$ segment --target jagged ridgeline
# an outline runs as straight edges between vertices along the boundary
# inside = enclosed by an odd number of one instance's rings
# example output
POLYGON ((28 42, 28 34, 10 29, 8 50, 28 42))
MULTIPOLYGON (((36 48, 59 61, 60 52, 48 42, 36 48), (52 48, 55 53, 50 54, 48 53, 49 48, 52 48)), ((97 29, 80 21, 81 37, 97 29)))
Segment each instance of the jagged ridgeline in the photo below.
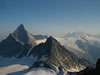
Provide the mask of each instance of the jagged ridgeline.
POLYGON ((46 63, 50 65, 55 65, 59 67, 60 66, 62 66, 65 70, 69 70, 73 68, 73 69, 77 69, 84 68, 86 66, 90 65, 90 64, 87 60, 83 59, 84 60, 79 59, 76 55, 69 51, 63 46, 54 38, 50 36, 45 43, 42 43, 37 46, 34 47, 30 53, 29 56, 38 57, 38 60, 42 60, 45 62, 46 63), (42 59, 47 59, 45 60, 42 59))
POLYGON ((7 57, 17 57, 21 54, 23 53, 21 52, 24 52, 23 56, 25 56, 30 48, 34 47, 35 45, 36 47, 36 42, 34 38, 25 28, 23 24, 20 24, 16 30, 12 33, 4 40, 0 43, 0 56, 7 57))

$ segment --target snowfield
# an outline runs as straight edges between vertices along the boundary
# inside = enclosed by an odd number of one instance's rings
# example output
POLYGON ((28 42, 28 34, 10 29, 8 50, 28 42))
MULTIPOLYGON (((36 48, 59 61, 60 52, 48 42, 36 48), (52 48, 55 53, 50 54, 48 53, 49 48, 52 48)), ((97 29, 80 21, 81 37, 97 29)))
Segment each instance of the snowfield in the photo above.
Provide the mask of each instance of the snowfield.
POLYGON ((13 58, 0 58, 0 75, 24 75, 21 73, 25 73, 26 71, 34 62, 34 60, 33 62, 34 58, 23 58, 19 59, 13 58))
MULTIPOLYGON (((0 75, 8 75, 6 74, 11 75, 16 75, 14 74, 9 74, 11 73, 18 72, 19 71, 23 71, 24 69, 28 69, 28 66, 19 65, 15 64, 17 65, 13 65, 4 67, 0 67, 0 75)), ((16 74, 17 74, 18 73, 16 73, 16 74)), ((21 74, 21 73, 20 72, 20 74, 21 74)))
POLYGON ((13 58, 0 58, 0 75, 56 75, 56 74, 53 70, 44 68, 39 68, 33 69, 29 71, 28 70, 30 66, 33 66, 31 65, 35 62, 32 60, 37 60, 33 58, 23 58, 19 59, 13 58))
POLYGON ((53 70, 44 68, 36 68, 38 69, 33 69, 29 72, 24 75, 57 75, 53 70))

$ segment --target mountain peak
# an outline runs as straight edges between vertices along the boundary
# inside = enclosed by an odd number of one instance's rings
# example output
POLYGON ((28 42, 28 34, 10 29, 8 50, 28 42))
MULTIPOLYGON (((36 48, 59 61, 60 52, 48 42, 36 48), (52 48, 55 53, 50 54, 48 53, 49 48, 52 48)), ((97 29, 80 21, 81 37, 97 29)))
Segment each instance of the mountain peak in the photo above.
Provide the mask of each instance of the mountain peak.
POLYGON ((35 40, 32 36, 25 28, 23 24, 20 24, 16 30, 15 30, 13 34, 16 39, 17 37, 17 39, 25 44, 30 44, 32 46, 36 45, 36 44, 35 40))
MULTIPOLYGON (((39 56, 38 55, 41 57, 43 55, 49 56, 51 54, 52 50, 55 46, 59 46, 60 44, 56 39, 51 36, 50 36, 45 43, 42 43, 37 46, 36 45, 33 49, 33 52, 29 52, 31 53, 28 55, 32 55, 31 54, 35 56, 39 56), (41 48, 42 48, 42 49, 41 50, 41 48), (34 51, 34 49, 35 49, 35 50, 34 51), (40 52, 40 53, 39 54, 39 52, 40 52)), ((53 49, 53 51, 54 51, 54 50, 53 49)))
POLYGON ((24 31, 22 30, 26 31, 26 30, 23 24, 20 24, 17 29, 16 31, 24 31))
POLYGON ((47 42, 49 42, 49 41, 53 42, 57 42, 57 40, 51 36, 47 39, 46 43, 47 42))
POLYGON ((49 37, 48 37, 47 41, 45 43, 47 46, 52 48, 53 46, 59 43, 56 39, 51 36, 49 37))
POLYGON ((56 40, 51 36, 47 38, 49 39, 47 40, 56 40))
POLYGON ((22 24, 19 25, 22 27, 24 27, 24 25, 22 24))

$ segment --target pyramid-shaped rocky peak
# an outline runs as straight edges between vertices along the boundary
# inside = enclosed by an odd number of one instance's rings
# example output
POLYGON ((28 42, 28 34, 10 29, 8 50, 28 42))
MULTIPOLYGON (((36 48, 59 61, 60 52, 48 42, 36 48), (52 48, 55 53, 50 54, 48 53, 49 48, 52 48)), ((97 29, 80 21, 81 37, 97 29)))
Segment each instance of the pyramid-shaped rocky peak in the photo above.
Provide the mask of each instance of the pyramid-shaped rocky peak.
POLYGON ((47 42, 49 42, 49 41, 53 43, 53 42, 57 42, 57 40, 51 36, 47 39, 47 42))
POLYGON ((47 40, 56 40, 51 36, 49 37, 48 38, 47 40))
POLYGON ((26 30, 23 24, 20 24, 17 28, 13 33, 14 36, 17 37, 20 35, 21 37, 21 35, 25 35, 26 32, 26 35, 28 31, 26 30))
POLYGON ((54 44, 59 43, 56 39, 51 36, 47 39, 46 44, 50 44, 48 45, 51 46, 54 44))
POLYGON ((48 64, 53 65, 51 64, 58 66, 58 67, 61 66, 66 70, 73 68, 76 69, 77 68, 81 68, 79 67, 84 68, 81 66, 88 65, 83 63, 85 63, 85 61, 82 61, 82 63, 78 61, 81 60, 74 54, 61 45, 56 39, 50 36, 45 43, 42 43, 37 46, 34 47, 31 51, 29 55, 29 56, 38 57, 38 60, 42 60, 43 58, 45 59, 46 58, 48 59, 44 61, 44 59, 43 61, 48 64))
POLYGON ((11 57, 16 57, 16 54, 18 58, 18 55, 23 56, 25 56, 30 48, 34 47, 36 44, 35 40, 32 36, 25 28, 23 24, 19 25, 17 29, 4 40, 0 43, 0 56, 11 57), (22 55, 19 54, 23 53, 22 54, 22 55))
POLYGON ((21 32, 26 31, 26 30, 23 24, 20 24, 17 28, 15 32, 21 32))
MULTIPOLYGON (((52 51, 52 48, 56 46, 57 46, 57 44, 60 44, 56 39, 51 36, 50 36, 45 43, 42 43, 35 47, 33 49, 30 53, 29 55, 37 56, 42 57, 44 54, 44 56, 48 56, 49 57, 52 51)), ((60 45, 58 45, 58 46, 59 46, 60 45)))
POLYGON ((32 37, 32 36, 25 28, 23 24, 20 24, 16 30, 15 30, 13 34, 15 37, 16 38, 20 41, 24 43, 25 44, 30 44, 31 46, 35 46, 36 44, 34 37, 32 37))
POLYGON ((20 23, 19 28, 24 28, 24 26, 25 25, 21 24, 20 23))

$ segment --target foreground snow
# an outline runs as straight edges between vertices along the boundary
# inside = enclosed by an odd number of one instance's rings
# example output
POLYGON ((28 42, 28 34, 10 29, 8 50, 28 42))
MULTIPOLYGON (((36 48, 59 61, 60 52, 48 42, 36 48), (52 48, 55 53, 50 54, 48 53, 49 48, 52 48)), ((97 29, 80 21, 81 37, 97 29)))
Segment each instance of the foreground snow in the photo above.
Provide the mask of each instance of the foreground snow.
POLYGON ((19 59, 13 58, 0 58, 0 75, 22 75, 22 73, 25 73, 28 68, 34 63, 33 58, 23 58, 19 59))
POLYGON ((34 58, 23 58, 19 59, 13 58, 0 58, 0 75, 57 75, 55 71, 51 69, 43 68, 34 68, 29 71, 29 69, 28 71, 29 67, 33 65, 34 61, 32 61, 36 59, 34 58))
POLYGON ((44 68, 36 68, 38 69, 33 69, 29 72, 24 75, 57 75, 53 70, 44 68))
POLYGON ((24 58, 18 59, 14 58, 8 59, 10 58, 0 58, 0 75, 56 75, 56 73, 52 70, 44 68, 39 68, 33 69, 30 71, 28 71, 29 67, 32 66, 33 62, 34 64, 33 58, 24 58))
MULTIPOLYGON (((28 69, 29 67, 28 66, 23 66, 23 65, 11 65, 12 66, 0 67, 0 75, 7 75, 8 74, 10 75, 10 73, 14 73, 14 72, 23 71, 24 69, 28 69)), ((15 74, 12 74, 12 75, 15 75, 15 74)), ((17 73, 16 73, 17 74, 17 73)), ((20 74, 21 74, 21 73, 20 74)))

